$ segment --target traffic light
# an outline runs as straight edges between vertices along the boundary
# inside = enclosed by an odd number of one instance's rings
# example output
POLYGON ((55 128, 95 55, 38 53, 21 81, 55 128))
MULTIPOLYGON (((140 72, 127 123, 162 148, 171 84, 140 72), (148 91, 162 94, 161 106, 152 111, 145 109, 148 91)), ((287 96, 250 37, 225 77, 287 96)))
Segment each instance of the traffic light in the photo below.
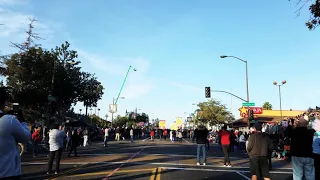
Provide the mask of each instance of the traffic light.
POLYGON ((249 121, 253 121, 254 119, 254 111, 251 109, 249 109, 248 112, 248 117, 249 121))
POLYGON ((205 87, 205 97, 207 98, 211 98, 211 91, 210 87, 205 87))

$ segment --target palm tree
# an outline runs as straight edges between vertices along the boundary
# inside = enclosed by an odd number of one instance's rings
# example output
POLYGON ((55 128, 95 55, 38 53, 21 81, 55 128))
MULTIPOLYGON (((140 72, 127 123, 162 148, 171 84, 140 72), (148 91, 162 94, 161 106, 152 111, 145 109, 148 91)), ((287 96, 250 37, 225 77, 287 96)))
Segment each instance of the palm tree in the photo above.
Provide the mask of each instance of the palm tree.
POLYGON ((262 107, 264 111, 265 110, 272 110, 272 106, 273 108, 272 104, 268 103, 270 102, 265 102, 262 107))

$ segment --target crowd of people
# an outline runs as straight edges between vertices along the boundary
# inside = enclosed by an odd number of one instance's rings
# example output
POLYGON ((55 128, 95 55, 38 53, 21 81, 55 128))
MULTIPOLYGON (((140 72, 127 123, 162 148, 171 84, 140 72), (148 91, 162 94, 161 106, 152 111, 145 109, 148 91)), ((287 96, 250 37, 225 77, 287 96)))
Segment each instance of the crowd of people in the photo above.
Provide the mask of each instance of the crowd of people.
MULTIPOLYGON (((308 125, 312 121, 307 121, 304 116, 299 116, 299 119, 295 118, 286 120, 280 124, 269 124, 257 122, 250 130, 249 133, 244 132, 229 130, 225 124, 220 131, 214 132, 217 136, 217 141, 221 146, 222 151, 224 155, 224 166, 228 167, 232 167, 228 153, 234 151, 235 146, 240 150, 246 152, 249 158, 250 170, 253 180, 263 177, 265 179, 270 179, 270 174, 269 172, 272 168, 271 158, 275 156, 275 157, 290 161, 292 163, 293 175, 293 180, 300 180, 304 179, 309 180, 320 180, 320 116, 317 112, 311 129, 308 125)), ((210 136, 209 131, 201 124, 193 133, 195 139, 197 144, 197 165, 201 164, 200 160, 201 150, 203 155, 203 165, 206 165, 206 158, 207 150, 206 145, 210 136)))

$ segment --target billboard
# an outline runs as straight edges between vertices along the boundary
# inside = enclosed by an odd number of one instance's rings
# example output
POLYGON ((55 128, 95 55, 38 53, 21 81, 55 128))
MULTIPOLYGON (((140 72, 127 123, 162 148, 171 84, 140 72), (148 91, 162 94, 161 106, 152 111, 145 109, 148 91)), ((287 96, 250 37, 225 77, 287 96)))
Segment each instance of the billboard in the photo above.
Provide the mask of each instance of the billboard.
POLYGON ((159 120, 159 129, 166 129, 166 120, 159 120))
POLYGON ((178 117, 177 116, 176 121, 177 126, 181 126, 183 122, 182 117, 178 117))

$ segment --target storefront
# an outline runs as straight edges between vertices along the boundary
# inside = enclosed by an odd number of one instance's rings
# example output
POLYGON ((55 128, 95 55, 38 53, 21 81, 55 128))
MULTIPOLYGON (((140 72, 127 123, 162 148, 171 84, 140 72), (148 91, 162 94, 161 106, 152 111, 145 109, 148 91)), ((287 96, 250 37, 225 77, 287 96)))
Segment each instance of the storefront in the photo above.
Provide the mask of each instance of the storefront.
MULTIPOLYGON (((278 123, 282 121, 283 120, 303 114, 306 111, 298 110, 282 110, 282 120, 281 117, 281 111, 279 110, 261 110, 263 111, 259 112, 261 114, 257 114, 253 115, 255 116, 254 120, 255 122, 268 123, 278 123)), ((234 121, 231 125, 232 127, 237 128, 244 130, 247 130, 248 123, 247 119, 249 119, 243 113, 243 117, 234 121)), ((241 107, 239 110, 242 109, 241 107)))

